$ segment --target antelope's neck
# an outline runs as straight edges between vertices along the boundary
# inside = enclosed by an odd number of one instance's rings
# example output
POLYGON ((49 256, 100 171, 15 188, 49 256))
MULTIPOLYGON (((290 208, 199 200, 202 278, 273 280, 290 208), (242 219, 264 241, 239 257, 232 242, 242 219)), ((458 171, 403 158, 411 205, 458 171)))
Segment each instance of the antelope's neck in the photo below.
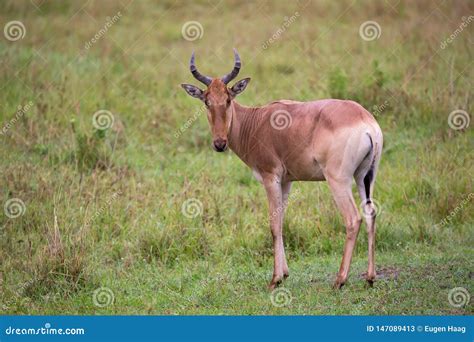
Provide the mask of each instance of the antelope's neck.
POLYGON ((248 154, 251 150, 251 141, 256 129, 258 125, 258 107, 246 107, 241 105, 234 101, 233 106, 232 120, 228 138, 229 142, 229 146, 232 151, 238 155, 241 160, 248 164, 248 154))

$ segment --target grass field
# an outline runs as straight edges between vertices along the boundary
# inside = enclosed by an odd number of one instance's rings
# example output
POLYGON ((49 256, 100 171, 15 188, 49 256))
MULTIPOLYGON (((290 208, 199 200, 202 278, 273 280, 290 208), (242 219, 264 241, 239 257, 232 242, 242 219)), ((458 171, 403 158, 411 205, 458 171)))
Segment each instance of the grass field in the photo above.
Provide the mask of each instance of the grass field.
POLYGON ((473 315, 474 269, 472 124, 468 124, 473 108, 473 1, 299 1, 254 2, 236 1, 160 2, 118 1, 1 1, 0 72, 0 205, 0 312, 4 314, 467 314, 473 315), (266 289, 272 273, 272 245, 265 192, 249 170, 231 151, 221 155, 213 152, 206 116, 199 101, 193 100, 178 86, 183 82, 197 84, 189 72, 188 61, 193 49, 200 72, 219 76, 231 71, 233 46, 237 48, 244 64, 239 77, 253 77, 248 89, 237 99, 243 105, 262 105, 277 99, 311 100, 331 97, 354 99, 374 113, 384 133, 385 145, 374 194, 379 209, 376 248, 377 282, 369 289, 362 276, 367 266, 367 233, 361 227, 348 284, 338 291, 331 288, 342 254, 345 230, 326 183, 295 183, 283 227, 290 273, 277 297, 266 289), (93 115, 102 109, 114 119, 111 127, 101 131, 93 115), (451 288, 464 287, 455 303, 448 301, 451 288), (375 21, 374 31, 358 31, 366 21, 375 21), (10 21, 20 21, 12 31, 10 21))

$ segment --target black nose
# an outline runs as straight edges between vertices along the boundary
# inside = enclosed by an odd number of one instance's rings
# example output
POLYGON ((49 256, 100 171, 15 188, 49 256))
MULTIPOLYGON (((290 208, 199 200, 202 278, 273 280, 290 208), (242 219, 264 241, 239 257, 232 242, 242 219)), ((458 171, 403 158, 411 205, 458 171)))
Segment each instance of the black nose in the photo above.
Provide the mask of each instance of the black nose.
POLYGON ((221 152, 225 151, 225 150, 227 146, 227 141, 225 139, 219 138, 214 141, 214 145, 215 149, 217 152, 221 152))

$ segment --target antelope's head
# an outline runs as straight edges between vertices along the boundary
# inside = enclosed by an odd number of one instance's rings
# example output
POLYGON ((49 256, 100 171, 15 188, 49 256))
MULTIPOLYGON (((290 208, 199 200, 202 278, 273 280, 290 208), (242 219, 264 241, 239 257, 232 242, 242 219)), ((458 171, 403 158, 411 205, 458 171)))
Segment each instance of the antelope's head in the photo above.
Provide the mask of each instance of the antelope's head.
POLYGON ((204 102, 207 109, 207 114, 212 134, 213 141, 212 145, 215 151, 222 152, 226 150, 228 145, 228 135, 232 121, 233 109, 233 99, 244 90, 249 82, 251 78, 246 78, 239 81, 229 88, 227 84, 237 76, 241 67, 241 60, 235 48, 234 53, 235 62, 233 70, 228 74, 220 78, 213 78, 200 74, 195 65, 195 56, 193 51, 190 61, 190 71, 196 79, 206 85, 208 89, 204 90, 190 84, 180 84, 190 96, 197 98, 204 102))

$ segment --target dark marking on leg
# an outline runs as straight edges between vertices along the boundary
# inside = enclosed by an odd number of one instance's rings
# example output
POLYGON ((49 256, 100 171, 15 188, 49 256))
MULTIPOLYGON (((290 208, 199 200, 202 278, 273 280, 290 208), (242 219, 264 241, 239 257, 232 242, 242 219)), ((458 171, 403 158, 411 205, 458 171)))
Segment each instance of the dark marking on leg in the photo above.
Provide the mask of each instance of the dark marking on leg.
MULTIPOLYGON (((375 158, 373 158, 369 170, 365 176, 363 180, 366 194, 367 201, 366 205, 372 203, 370 196, 370 185, 373 179, 374 171, 373 173, 374 167, 375 158)), ((371 136, 367 133, 368 136, 370 141, 371 146, 370 148, 369 155, 373 150, 373 146, 374 148, 373 142, 371 136)))
POLYGON ((373 179, 373 169, 371 168, 367 173, 363 180, 366 194, 367 201, 367 205, 371 203, 370 194, 370 185, 373 179))

